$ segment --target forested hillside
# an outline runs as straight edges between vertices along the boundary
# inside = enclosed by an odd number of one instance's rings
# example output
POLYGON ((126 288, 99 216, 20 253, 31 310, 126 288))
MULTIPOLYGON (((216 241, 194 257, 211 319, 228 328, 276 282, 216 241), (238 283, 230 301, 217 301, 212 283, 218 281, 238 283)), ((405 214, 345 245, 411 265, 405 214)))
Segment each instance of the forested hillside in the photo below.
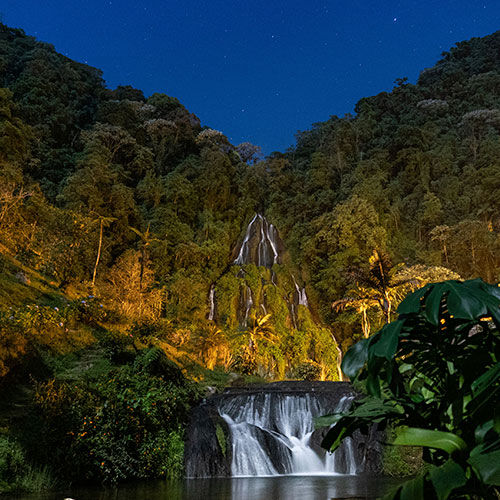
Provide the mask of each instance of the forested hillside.
POLYGON ((54 486, 55 481, 116 481, 181 474, 182 440, 188 409, 206 389, 251 377, 338 380, 340 359, 350 345, 391 319, 404 294, 427 283, 452 278, 482 277, 492 283, 500 278, 500 33, 456 44, 434 67, 423 71, 416 85, 399 78, 393 90, 359 100, 353 116, 335 117, 298 134, 296 146, 263 159, 257 146, 247 143, 233 146, 223 134, 204 125, 174 97, 159 92, 148 97, 130 86, 107 89, 100 71, 58 54, 52 46, 0 24, 0 426, 0 489, 33 491, 54 486))
POLYGON ((415 86, 399 78, 393 90, 359 100, 353 116, 333 117, 299 134, 292 149, 261 159, 259 148, 248 143, 232 146, 223 134, 204 125, 175 98, 158 92, 148 97, 130 86, 107 89, 100 71, 62 56, 49 45, 2 24, 0 31, 0 142, 0 222, 2 335, 11 343, 0 354, 0 374, 5 375, 41 350, 93 345, 93 326, 118 332, 143 346, 159 345, 171 359, 186 355, 207 366, 285 378, 299 370, 312 376, 337 378, 338 345, 343 352, 354 340, 390 318, 403 294, 426 282, 453 277, 482 277, 491 283, 499 279, 500 117, 500 33, 456 44, 434 67, 424 70, 415 86), (280 259, 260 268, 253 260, 234 266, 249 223, 257 212, 277 229, 281 243, 280 259), (80 319, 65 327, 71 301, 95 302, 96 316, 82 334, 80 319), (49 334, 28 333, 32 307, 47 308, 49 334))
POLYGON ((270 178, 269 213, 283 233, 296 262, 300 262, 325 321, 331 324, 342 320, 349 324, 352 318, 338 318, 331 309, 331 302, 342 297, 354 281, 359 285, 349 297, 370 296, 366 289, 376 287, 377 278, 369 273, 369 258, 374 248, 387 253, 394 266, 401 263, 419 267, 404 271, 404 278, 429 272, 420 266, 443 266, 465 278, 480 276, 491 283, 499 279, 499 230, 498 202, 500 191, 500 31, 489 36, 458 43, 434 66, 422 72, 416 85, 409 84, 405 79, 398 79, 392 92, 361 99, 356 106, 355 115, 341 118, 334 116, 297 136, 297 145, 284 155, 274 155, 267 161, 270 178))
MULTIPOLYGON (((22 266, 40 275, 53 294, 75 299, 85 294, 98 297, 121 331, 139 330, 143 337, 154 337, 192 353, 203 352, 210 368, 221 361, 213 351, 226 352, 224 363, 228 369, 245 348, 241 340, 264 316, 275 341, 266 341, 281 376, 302 362, 334 363, 335 353, 321 359, 331 336, 327 333, 312 338, 307 331, 320 324, 330 329, 344 349, 372 323, 380 324, 409 286, 453 276, 480 276, 491 282, 498 279, 500 167, 500 60, 500 33, 456 44, 434 67, 424 70, 415 86, 400 78, 393 90, 359 100, 354 116, 333 117, 297 135, 297 145, 284 153, 274 153, 262 161, 257 147, 247 143, 233 147, 222 133, 206 127, 175 98, 158 92, 147 98, 133 87, 106 88, 100 71, 59 55, 52 46, 2 25, 0 49, 2 120, 0 232, 6 291, 15 282, 29 289, 22 266), (272 281, 263 269, 230 270, 250 220, 256 212, 265 214, 278 230, 283 243, 280 292, 286 303, 269 308, 272 292, 265 293, 254 279, 261 273, 261 283, 272 281), (290 310, 297 281, 308 294, 308 322, 298 327, 290 310), (244 323, 234 319, 246 288, 263 303, 252 304, 244 323), (220 299, 217 317, 210 313, 210 290, 213 285, 216 299, 228 293, 226 311, 220 299), (302 331, 300 341, 290 331, 302 331), (278 321, 280 307, 286 318, 278 321), (227 279, 228 272, 240 283, 227 279)), ((31 291, 27 297, 4 291, 1 308, 22 307, 45 296, 31 291)), ((23 357, 11 351, 1 359, 4 374, 23 357)))

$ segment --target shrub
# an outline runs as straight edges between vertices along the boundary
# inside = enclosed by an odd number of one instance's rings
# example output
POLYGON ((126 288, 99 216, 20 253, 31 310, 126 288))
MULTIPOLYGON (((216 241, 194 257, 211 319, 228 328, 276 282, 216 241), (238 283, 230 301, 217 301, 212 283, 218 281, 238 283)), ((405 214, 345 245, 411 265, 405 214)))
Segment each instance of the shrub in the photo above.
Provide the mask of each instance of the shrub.
POLYGON ((312 381, 320 379, 321 375, 321 366, 317 363, 313 361, 309 360, 304 362, 297 366, 293 373, 294 378, 301 380, 312 381))
POLYGON ((99 380, 88 379, 72 383, 63 383, 52 380, 38 385, 35 400, 36 413, 34 417, 38 424, 36 431, 41 437, 34 445, 33 453, 40 463, 55 463, 63 478, 67 480, 78 481, 87 480, 111 483, 132 479, 142 479, 172 476, 181 474, 183 450, 181 430, 186 423, 191 405, 197 400, 198 395, 196 387, 184 379, 180 371, 157 349, 145 349, 139 353, 132 365, 116 367, 99 380))
POLYGON ((24 451, 19 443, 15 440, 11 438, 0 436, 0 492, 18 492, 22 491, 30 493, 37 493, 49 490, 55 487, 56 483, 52 473, 48 467, 37 468, 28 462, 24 451))
POLYGON ((411 498, 416 500, 431 498, 497 498, 500 493, 500 431, 498 423, 498 395, 500 391, 500 289, 479 279, 462 282, 452 280, 429 285, 408 296, 398 308, 399 318, 386 326, 370 338, 364 339, 350 349, 343 360, 342 369, 351 378, 362 382, 368 395, 365 399, 355 402, 347 413, 319 419, 318 423, 335 424, 327 433, 322 445, 333 450, 357 429, 365 431, 374 423, 394 426, 396 433, 395 445, 424 447, 423 458, 430 466, 424 473, 399 487, 390 498, 411 498))

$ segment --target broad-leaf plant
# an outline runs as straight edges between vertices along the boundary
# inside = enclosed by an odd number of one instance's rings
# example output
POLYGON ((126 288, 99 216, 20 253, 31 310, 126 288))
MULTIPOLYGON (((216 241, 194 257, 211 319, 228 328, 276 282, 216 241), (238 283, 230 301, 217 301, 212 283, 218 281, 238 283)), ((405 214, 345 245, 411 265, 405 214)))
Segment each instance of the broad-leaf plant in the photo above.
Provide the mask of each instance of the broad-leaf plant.
POLYGON ((374 423, 383 429, 389 425, 397 432, 392 445, 423 446, 423 458, 429 465, 421 475, 404 483, 388 495, 387 499, 416 500, 468 498, 500 499, 500 287, 475 279, 461 282, 453 280, 428 285, 409 295, 398 307, 398 319, 386 325, 374 335, 357 343, 346 353, 341 367, 345 374, 365 388, 366 396, 354 402, 347 413, 319 417, 316 426, 330 426, 321 446, 333 452, 343 440, 358 430, 366 433, 374 423))

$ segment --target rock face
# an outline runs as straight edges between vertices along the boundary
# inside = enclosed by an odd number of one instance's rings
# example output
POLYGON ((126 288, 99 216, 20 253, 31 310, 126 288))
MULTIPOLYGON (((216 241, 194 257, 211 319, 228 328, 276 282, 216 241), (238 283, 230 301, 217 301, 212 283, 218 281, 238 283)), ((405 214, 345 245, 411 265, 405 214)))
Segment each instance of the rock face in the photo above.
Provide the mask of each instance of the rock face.
POLYGON ((217 406, 213 401, 213 397, 192 410, 191 421, 187 431, 188 439, 185 450, 185 468, 187 477, 226 477, 231 476, 231 468, 232 450, 230 444, 230 434, 228 425, 218 413, 217 406))
POLYGON ((282 248, 282 243, 275 227, 264 217, 260 214, 256 214, 247 227, 246 233, 234 263, 236 265, 243 265, 252 263, 258 266, 262 266, 270 268, 275 264, 280 263, 280 251, 282 248))
POLYGON ((313 417, 347 409, 356 396, 350 384, 341 382, 278 382, 270 384, 233 388, 207 399, 193 411, 185 451, 186 473, 188 477, 207 477, 224 476, 330 473, 353 474, 366 472, 377 473, 380 469, 380 436, 373 429, 368 436, 359 435, 347 440, 334 454, 328 454, 319 446, 326 429, 314 430, 313 417))

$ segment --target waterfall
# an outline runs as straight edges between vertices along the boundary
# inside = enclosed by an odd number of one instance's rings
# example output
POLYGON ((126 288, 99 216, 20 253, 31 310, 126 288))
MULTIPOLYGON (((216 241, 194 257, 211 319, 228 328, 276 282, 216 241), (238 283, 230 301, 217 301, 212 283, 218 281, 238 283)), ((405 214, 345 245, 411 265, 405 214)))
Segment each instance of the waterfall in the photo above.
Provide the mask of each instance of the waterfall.
POLYGON ((209 320, 213 321, 215 318, 215 286, 213 283, 210 288, 209 295, 209 301, 210 309, 208 317, 209 320))
POLYGON ((297 300, 299 305, 303 305, 307 307, 309 306, 308 303, 307 295, 306 294, 305 287, 300 288, 294 276, 292 275, 297 294, 297 300))
POLYGON ((279 253, 278 252, 278 233, 275 227, 267 221, 267 219, 260 214, 256 214, 247 226, 246 232, 237 257, 234 262, 235 265, 243 265, 253 263, 259 266, 271 267, 278 262, 279 253))
POLYGON ((243 322, 243 326, 246 326, 248 322, 249 315, 251 310, 254 305, 253 297, 251 288, 250 288, 247 284, 243 290, 243 303, 245 312, 243 322))
MULTIPOLYGON (((342 446, 332 454, 327 453, 319 447, 317 433, 314 437, 313 417, 326 413, 324 407, 314 393, 295 394, 261 393, 260 394, 240 395, 224 399, 219 403, 218 412, 227 424, 230 431, 232 451, 231 476, 270 476, 282 474, 310 475, 315 474, 355 474, 359 465, 350 438, 346 439, 342 446)), ((352 395, 348 394, 340 397, 334 411, 345 411, 350 405, 353 399, 352 395)))
POLYGON ((249 247, 248 243, 250 240, 252 233, 252 227, 255 221, 259 215, 257 213, 251 221, 247 227, 247 230, 239 252, 238 256, 234 262, 237 265, 241 265, 245 264, 248 258, 249 254, 249 247))

